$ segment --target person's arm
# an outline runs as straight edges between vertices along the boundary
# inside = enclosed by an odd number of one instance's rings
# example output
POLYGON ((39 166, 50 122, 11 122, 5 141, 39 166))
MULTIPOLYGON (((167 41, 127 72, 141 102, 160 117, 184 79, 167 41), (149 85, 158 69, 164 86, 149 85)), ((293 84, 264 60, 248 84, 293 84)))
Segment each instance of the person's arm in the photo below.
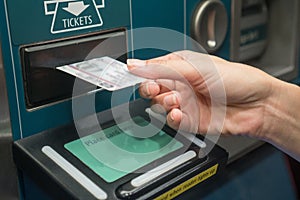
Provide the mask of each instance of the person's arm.
POLYGON ((174 128, 186 128, 193 127, 197 123, 197 132, 202 133, 209 133, 209 128, 215 125, 206 119, 211 119, 212 110, 219 112, 226 110, 221 126, 211 130, 220 130, 221 134, 238 135, 244 135, 263 140, 272 144, 296 159, 300 162, 300 88, 294 85, 279 80, 253 67, 242 64, 230 62, 217 57, 202 54, 189 51, 181 51, 157 58, 145 61, 137 60, 128 60, 128 67, 131 72, 135 74, 153 80, 141 84, 140 89, 140 96, 151 99, 153 104, 160 104, 168 114, 167 119, 168 124, 174 128), (185 80, 191 87, 199 106, 197 110, 195 105, 188 106, 194 97, 188 92, 189 87, 183 87, 185 80), (217 109, 211 104, 215 101, 226 108, 217 109), (226 99, 217 97, 219 93, 225 90, 226 99), (195 113, 201 113, 198 121, 195 113))
POLYGON ((300 88, 296 85, 273 79, 274 80, 272 83, 273 87, 272 94, 267 102, 265 106, 264 135, 264 140, 272 144, 293 157, 299 161, 300 161, 300 88))

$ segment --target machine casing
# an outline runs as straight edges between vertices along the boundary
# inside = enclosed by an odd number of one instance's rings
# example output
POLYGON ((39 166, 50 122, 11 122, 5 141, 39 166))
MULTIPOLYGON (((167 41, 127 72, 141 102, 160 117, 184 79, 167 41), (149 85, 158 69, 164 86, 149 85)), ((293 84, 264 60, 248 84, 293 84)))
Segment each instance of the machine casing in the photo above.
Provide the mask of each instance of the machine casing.
MULTIPOLYGON (((90 41, 113 38, 115 33, 122 34, 105 47, 101 47, 91 56, 102 56, 106 54, 122 61, 129 57, 145 59, 168 53, 163 49, 144 48, 146 40, 148 43, 161 42, 159 36, 154 33, 146 38, 137 30, 143 27, 157 27, 174 31, 183 34, 179 38, 163 37, 170 39, 165 43, 171 46, 170 51, 189 49, 202 52, 203 50, 189 43, 188 37, 191 36, 191 25, 196 8, 201 4, 212 1, 198 0, 166 0, 162 1, 154 0, 147 2, 136 0, 108 0, 58 1, 41 1, 29 0, 25 1, 9 0, 2 0, 0 4, 0 41, 9 103, 10 117, 13 140, 16 141, 72 123, 72 85, 74 79, 57 73, 54 68, 61 65, 64 58, 68 58, 67 62, 72 62, 79 55, 75 53, 85 51, 79 57, 81 61, 89 57, 90 41), (31 73, 33 63, 42 63, 41 70, 31 73), (50 50, 54 50, 54 56, 50 57, 50 50), (46 52, 45 58, 41 58, 42 52, 46 52), (78 44, 88 44, 82 47, 78 44), (82 9, 76 9, 76 5, 82 9)), ((267 31, 260 37, 265 43, 260 55, 256 55, 248 59, 241 59, 241 54, 247 54, 247 50, 240 51, 240 42, 241 30, 245 31, 241 24, 245 19, 243 1, 235 0, 220 0, 227 13, 228 25, 221 45, 211 53, 228 60, 246 62, 264 70, 272 75, 288 81, 292 81, 298 78, 299 56, 298 51, 299 19, 299 4, 297 0, 287 2, 283 0, 266 0, 264 5, 267 5, 267 21, 263 20, 263 29, 267 31)), ((22 199, 47 198, 47 194, 28 176, 28 171, 19 168, 19 181, 20 195, 22 199)), ((95 107, 96 113, 111 108, 111 92, 101 91, 92 85, 86 84, 84 88, 89 90, 75 97, 84 102, 92 92, 95 96, 95 107)), ((230 160, 235 159, 259 145, 256 140, 241 139, 233 138, 237 145, 232 149, 232 139, 221 139, 220 145, 229 151, 230 160)), ((118 92, 120 96, 132 92, 133 88, 129 88, 118 92)), ((246 32, 260 30, 254 23, 246 32)), ((92 110, 82 110, 82 117, 91 114, 92 110)), ((128 100, 120 98, 116 104, 124 103, 128 100)), ((254 9, 255 13, 260 12, 260 9, 254 9)), ((263 1, 252 1, 256 4, 263 1)), ((250 16, 247 21, 252 21, 250 16)))

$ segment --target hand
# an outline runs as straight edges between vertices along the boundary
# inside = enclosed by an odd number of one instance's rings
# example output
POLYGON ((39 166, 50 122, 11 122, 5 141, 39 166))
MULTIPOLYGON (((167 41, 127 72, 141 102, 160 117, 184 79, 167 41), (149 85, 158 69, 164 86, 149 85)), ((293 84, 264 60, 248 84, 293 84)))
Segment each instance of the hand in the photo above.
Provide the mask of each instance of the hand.
POLYGON ((256 137, 263 138, 264 122, 265 106, 272 95, 272 83, 274 78, 255 68, 241 64, 233 63, 229 62, 217 57, 212 56, 189 51, 183 51, 172 53, 165 56, 145 61, 137 60, 128 60, 128 67, 131 72, 137 75, 154 80, 142 83, 140 87, 140 93, 142 97, 152 99, 152 104, 158 104, 162 106, 167 113, 167 123, 174 128, 181 128, 189 130, 195 130, 202 133, 220 131, 224 134, 244 134, 256 137), (213 110, 220 113, 223 112, 224 119, 212 121, 213 110), (193 128, 197 117, 195 113, 200 114, 198 118, 197 127, 193 128), (198 106, 190 102, 193 97, 196 99, 198 106), (213 109, 212 105, 217 105, 213 109))
POLYGON ((141 84, 140 89, 140 93, 142 97, 152 99, 152 104, 159 104, 167 113, 167 123, 172 127, 202 133, 219 133, 233 135, 245 135, 267 141, 290 155, 300 162, 300 90, 298 86, 277 79, 267 74, 256 68, 242 64, 230 62, 217 57, 189 51, 177 52, 161 57, 145 61, 137 60, 128 60, 128 67, 131 72, 135 74, 152 80, 141 84))

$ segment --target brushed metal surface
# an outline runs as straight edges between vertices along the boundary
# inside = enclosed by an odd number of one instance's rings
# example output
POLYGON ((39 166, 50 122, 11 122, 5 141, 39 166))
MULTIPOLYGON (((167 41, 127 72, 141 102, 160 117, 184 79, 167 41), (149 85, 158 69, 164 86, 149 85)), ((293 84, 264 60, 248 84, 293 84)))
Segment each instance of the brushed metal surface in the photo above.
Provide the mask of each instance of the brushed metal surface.
POLYGON ((264 142, 254 139, 246 137, 240 136, 221 136, 218 142, 218 146, 219 145, 228 151, 229 155, 228 164, 237 160, 245 155, 250 152, 262 145, 264 142))
POLYGON ((9 113, 7 93, 6 86, 4 71, 2 54, 1 45, 0 47, 0 161, 1 165, 0 176, 0 199, 4 199, 9 200, 18 199, 19 195, 18 194, 17 175, 17 171, 12 158, 12 135, 10 123, 10 117, 9 113))

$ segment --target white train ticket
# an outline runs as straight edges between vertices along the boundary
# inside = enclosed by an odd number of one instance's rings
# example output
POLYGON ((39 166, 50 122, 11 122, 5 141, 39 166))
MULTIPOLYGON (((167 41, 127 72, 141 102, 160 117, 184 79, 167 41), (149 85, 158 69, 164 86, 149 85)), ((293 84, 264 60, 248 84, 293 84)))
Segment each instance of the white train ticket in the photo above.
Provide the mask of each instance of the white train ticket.
POLYGON ((127 68, 127 65, 119 61, 112 58, 106 56, 106 57, 97 58, 89 60, 57 67, 57 69, 65 72, 93 84, 110 91, 113 91, 128 87, 133 86, 144 81, 145 79, 141 77, 136 76, 130 73, 127 68))

